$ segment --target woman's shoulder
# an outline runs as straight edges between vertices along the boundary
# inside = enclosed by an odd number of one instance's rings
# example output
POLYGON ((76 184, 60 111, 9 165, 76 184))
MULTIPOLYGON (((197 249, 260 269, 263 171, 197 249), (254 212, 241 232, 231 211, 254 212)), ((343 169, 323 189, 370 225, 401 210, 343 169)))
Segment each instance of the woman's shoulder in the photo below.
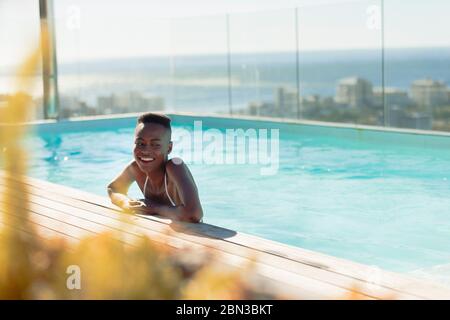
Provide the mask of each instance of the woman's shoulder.
POLYGON ((176 157, 169 159, 166 163, 166 170, 168 170, 172 171, 177 169, 177 168, 185 166, 185 164, 183 160, 182 159, 178 157, 176 157))
POLYGON ((184 161, 179 157, 176 157, 172 158, 167 161, 167 165, 174 166, 184 164, 184 161))
POLYGON ((169 176, 179 175, 187 172, 188 170, 187 166, 181 158, 176 157, 171 159, 166 162, 166 172, 167 172, 169 176))

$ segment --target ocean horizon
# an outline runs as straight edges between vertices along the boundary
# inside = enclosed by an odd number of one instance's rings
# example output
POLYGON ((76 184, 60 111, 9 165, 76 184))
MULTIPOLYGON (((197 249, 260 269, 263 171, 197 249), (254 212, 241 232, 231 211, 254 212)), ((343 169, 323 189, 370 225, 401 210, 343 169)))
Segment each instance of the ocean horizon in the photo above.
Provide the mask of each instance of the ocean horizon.
MULTIPOLYGON (((232 93, 231 97, 233 108, 237 109, 244 108, 252 101, 272 101, 275 89, 281 87, 297 88, 297 52, 271 52, 267 53, 240 53, 230 55, 231 69, 231 79, 229 83, 227 58, 226 54, 147 57, 80 61, 73 63, 62 63, 58 64, 59 80, 59 91, 62 96, 74 96, 95 107, 97 97, 132 91, 137 91, 149 96, 160 96, 164 98, 166 106, 175 110, 194 110, 227 111, 229 106, 228 86, 231 82, 232 93)), ((334 96, 337 83, 342 78, 356 76, 366 79, 372 83, 374 87, 382 87, 382 49, 361 49, 359 50, 343 50, 304 52, 299 52, 298 57, 300 92, 304 95, 334 96)), ((418 79, 429 78, 450 84, 450 48, 438 48, 385 49, 385 87, 393 87, 408 91, 413 81, 418 79)), ((0 72, 0 94, 7 91, 9 77, 0 72)))

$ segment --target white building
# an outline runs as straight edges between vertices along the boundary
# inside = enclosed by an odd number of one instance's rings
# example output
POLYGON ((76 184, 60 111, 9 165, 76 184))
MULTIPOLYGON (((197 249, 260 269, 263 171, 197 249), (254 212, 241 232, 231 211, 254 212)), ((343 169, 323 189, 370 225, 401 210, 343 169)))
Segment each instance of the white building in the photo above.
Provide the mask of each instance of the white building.
POLYGON ((114 103, 113 104, 114 98, 113 100, 113 95, 109 95, 111 96, 101 96, 97 97, 97 108, 101 114, 111 114, 113 113, 113 109, 114 103))
POLYGON ((117 94, 113 94, 109 96, 99 96, 97 99, 97 106, 101 113, 108 114, 116 113, 139 112, 162 110, 164 109, 164 99, 158 96, 150 97, 143 96, 140 92, 131 91, 125 93, 117 94))
POLYGON ((347 105, 353 107, 359 107, 368 106, 372 105, 373 101, 373 91, 372 84, 368 81, 364 79, 357 77, 350 77, 339 80, 336 91, 335 102, 339 104, 347 105))
MULTIPOLYGON (((393 106, 404 107, 408 106, 411 102, 407 91, 396 88, 391 87, 387 87, 384 91, 386 105, 391 107, 393 106)), ((373 89, 374 104, 381 106, 383 105, 383 90, 380 86, 373 89)))
POLYGON ((413 112, 415 113, 407 113, 402 109, 396 106, 388 109, 389 115, 389 124, 391 127, 408 128, 426 130, 432 130, 432 119, 431 115, 423 113, 413 112))
POLYGON ((444 105, 449 102, 448 91, 447 86, 443 82, 437 81, 430 79, 421 79, 413 82, 411 86, 411 96, 412 100, 420 106, 427 107, 439 106, 444 105))
POLYGON ((290 116, 296 114, 299 101, 298 91, 296 89, 283 87, 276 88, 274 103, 275 107, 275 112, 274 116, 290 116))
POLYGON ((60 108, 63 109, 74 111, 78 111, 82 105, 84 103, 78 97, 72 96, 61 95, 59 98, 59 100, 60 108))
POLYGON ((250 102, 247 109, 247 113, 251 115, 258 116, 274 116, 274 104, 270 102, 250 102))

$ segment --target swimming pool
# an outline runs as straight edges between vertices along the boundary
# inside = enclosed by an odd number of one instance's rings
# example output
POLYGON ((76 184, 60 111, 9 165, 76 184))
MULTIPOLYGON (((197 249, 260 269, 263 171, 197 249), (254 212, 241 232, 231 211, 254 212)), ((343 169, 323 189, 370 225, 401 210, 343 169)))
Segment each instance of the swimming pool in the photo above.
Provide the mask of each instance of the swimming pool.
MULTIPOLYGON (((204 130, 213 127, 222 132, 227 128, 279 128, 279 166, 275 175, 261 175, 261 165, 241 164, 204 164, 192 161, 189 165, 198 186, 205 214, 205 222, 312 250, 399 272, 406 272, 450 263, 450 148, 444 148, 445 143, 450 144, 450 136, 432 137, 425 141, 421 135, 381 132, 333 127, 306 126, 301 124, 204 118, 204 130)), ((37 135, 27 140, 27 147, 31 152, 29 175, 38 178, 106 196, 106 184, 130 161, 135 117, 110 120, 84 121, 38 126, 37 135)), ((173 138, 175 142, 173 156, 180 155, 179 150, 191 150, 192 145, 180 139, 180 135, 193 131, 193 121, 200 118, 174 116, 173 138)), ((134 185, 130 194, 136 197, 142 196, 134 185)))

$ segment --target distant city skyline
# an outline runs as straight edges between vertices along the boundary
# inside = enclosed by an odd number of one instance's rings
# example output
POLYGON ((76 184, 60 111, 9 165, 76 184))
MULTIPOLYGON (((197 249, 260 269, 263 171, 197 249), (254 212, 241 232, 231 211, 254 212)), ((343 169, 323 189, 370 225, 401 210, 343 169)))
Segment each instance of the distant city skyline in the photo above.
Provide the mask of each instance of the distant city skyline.
MULTIPOLYGON (((372 49, 380 46, 380 34, 377 13, 378 0, 344 1, 280 0, 248 0, 244 1, 232 0, 193 0, 188 2, 179 0, 155 1, 107 2, 103 0, 92 1, 82 0, 59 0, 54 2, 57 27, 58 59, 61 63, 82 60, 120 58, 143 56, 156 56, 172 54, 202 54, 227 52, 225 13, 230 13, 230 47, 235 52, 258 52, 287 51, 295 49, 295 21, 292 8, 299 7, 299 41, 301 49, 306 51, 317 50, 372 49)), ((450 47, 450 23, 447 19, 447 14, 450 10, 450 2, 445 0, 419 1, 385 0, 386 47, 398 48, 405 47, 450 47)), ((4 0, 0 2, 0 41, 8 46, 2 46, 0 67, 17 63, 39 36, 39 18, 38 1, 24 0, 20 1, 4 0)))
MULTIPOLYGON (((450 131, 450 123, 445 115, 450 111, 450 89, 442 82, 426 78, 414 80, 407 91, 391 87, 385 88, 385 92, 379 87, 375 87, 369 80, 357 76, 338 79, 334 96, 310 95, 300 95, 295 87, 283 85, 273 87, 273 94, 270 99, 248 100, 246 107, 234 109, 234 113, 260 116, 294 118, 300 117, 313 120, 344 122, 355 122, 376 125, 384 125, 383 111, 384 102, 388 108, 390 126, 431 130, 433 125, 442 130, 450 131), (386 94, 383 102, 383 93, 386 94)), ((121 93, 97 94, 96 103, 90 104, 80 96, 74 95, 60 95, 60 101, 61 105, 60 116, 66 118, 90 115, 112 114, 165 109, 166 96, 148 95, 133 89, 121 93)), ((28 120, 42 119, 43 115, 43 109, 42 98, 38 98, 33 100, 36 106, 34 115, 28 120)), ((226 97, 224 97, 224 108, 215 112, 226 113, 226 97)), ((7 96, 0 95, 0 105, 7 96)))

